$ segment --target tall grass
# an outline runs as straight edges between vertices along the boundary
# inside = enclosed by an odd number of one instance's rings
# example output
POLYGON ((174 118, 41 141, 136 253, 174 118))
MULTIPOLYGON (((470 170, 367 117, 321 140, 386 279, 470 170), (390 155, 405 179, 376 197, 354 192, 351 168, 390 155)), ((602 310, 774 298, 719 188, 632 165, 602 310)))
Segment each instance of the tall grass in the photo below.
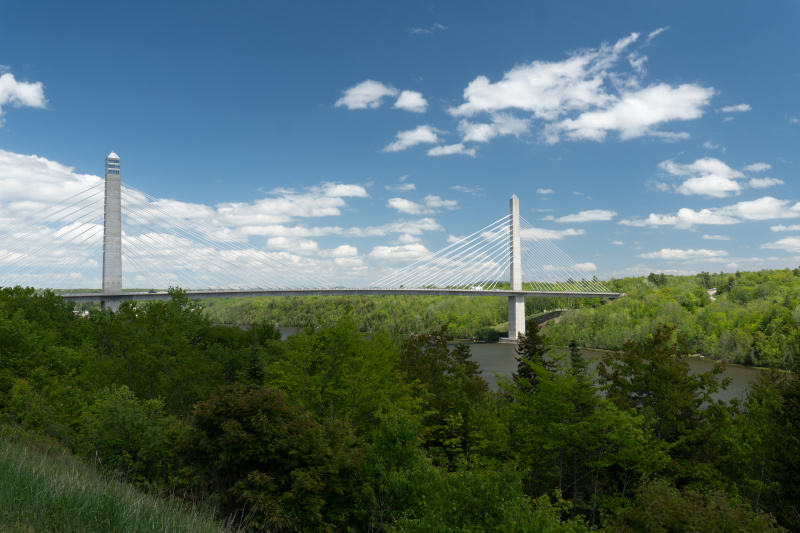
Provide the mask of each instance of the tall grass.
POLYGON ((174 500, 169 501, 145 494, 133 487, 100 474, 90 465, 83 463, 65 452, 44 453, 28 445, 0 439, 0 532, 113 532, 224 532, 226 528, 213 520, 209 512, 189 509, 181 502, 174 500))

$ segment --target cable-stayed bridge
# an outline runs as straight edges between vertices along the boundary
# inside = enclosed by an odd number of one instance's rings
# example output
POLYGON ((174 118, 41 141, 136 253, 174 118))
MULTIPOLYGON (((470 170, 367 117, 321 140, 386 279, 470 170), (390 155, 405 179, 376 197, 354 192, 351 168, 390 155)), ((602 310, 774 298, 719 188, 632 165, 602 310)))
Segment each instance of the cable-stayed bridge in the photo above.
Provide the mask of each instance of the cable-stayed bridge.
POLYGON ((508 214, 443 249, 370 283, 368 287, 346 288, 320 275, 319 266, 297 255, 256 249, 241 235, 224 225, 208 222, 184 204, 154 198, 120 181, 120 159, 112 152, 106 160, 105 180, 54 205, 48 205, 22 218, 0 224, 0 286, 22 285, 55 290, 72 301, 98 301, 114 309, 124 300, 167 299, 167 287, 182 287, 191 298, 285 295, 429 295, 506 296, 509 300, 509 341, 524 331, 524 297, 614 298, 618 297, 556 247, 544 232, 535 228, 519 214, 519 200, 512 196, 508 214), (149 287, 145 292, 123 292, 123 279, 126 286, 149 287), (85 288, 95 283, 103 288, 87 292, 85 288))

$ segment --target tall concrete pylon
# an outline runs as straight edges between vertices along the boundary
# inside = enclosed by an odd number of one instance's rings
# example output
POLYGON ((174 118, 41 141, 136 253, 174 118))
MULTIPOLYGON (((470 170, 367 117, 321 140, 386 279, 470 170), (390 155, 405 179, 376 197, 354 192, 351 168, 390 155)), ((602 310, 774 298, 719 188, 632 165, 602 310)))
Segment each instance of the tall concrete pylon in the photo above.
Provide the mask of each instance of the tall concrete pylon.
MULTIPOLYGON (((522 291, 522 276, 521 255, 522 251, 520 233, 519 210, 519 199, 513 194, 510 201, 510 291, 522 291)), ((516 342, 521 334, 525 334, 525 316, 524 295, 514 295, 508 297, 508 336, 505 342, 516 342)))
MULTIPOLYGON (((120 160, 118 155, 112 151, 105 161, 105 187, 104 220, 103 263, 102 293, 110 295, 122 294, 121 238, 121 189, 120 160)), ((109 302, 101 301, 101 307, 117 310, 119 306, 119 301, 109 302)))

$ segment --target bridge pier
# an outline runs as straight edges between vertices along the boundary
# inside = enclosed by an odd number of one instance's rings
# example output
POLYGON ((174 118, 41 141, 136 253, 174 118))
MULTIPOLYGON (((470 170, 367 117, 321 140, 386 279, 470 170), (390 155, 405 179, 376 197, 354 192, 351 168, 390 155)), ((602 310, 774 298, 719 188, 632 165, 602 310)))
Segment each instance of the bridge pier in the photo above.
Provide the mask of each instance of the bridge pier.
MULTIPOLYGON (((519 214, 519 199, 514 194, 510 199, 510 291, 522 291, 521 244, 519 214)), ((525 315, 524 296, 513 295, 508 297, 508 338, 500 338, 500 342, 517 342, 520 334, 525 334, 525 315)))
POLYGON ((517 342, 520 334, 526 333, 524 296, 508 296, 508 337, 499 339, 502 342, 517 342))

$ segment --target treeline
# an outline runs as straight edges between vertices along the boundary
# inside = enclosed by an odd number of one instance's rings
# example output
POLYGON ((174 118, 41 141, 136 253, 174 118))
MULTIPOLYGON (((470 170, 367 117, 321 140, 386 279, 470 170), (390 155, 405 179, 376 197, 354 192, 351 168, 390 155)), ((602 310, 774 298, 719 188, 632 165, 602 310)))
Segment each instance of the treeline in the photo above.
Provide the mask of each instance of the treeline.
MULTIPOLYGON (((402 335, 434 333, 445 327, 446 333, 458 339, 471 339, 493 342, 507 333, 508 308, 507 297, 477 296, 337 296, 271 297, 206 299, 202 301, 204 311, 215 324, 246 324, 268 322, 280 327, 302 328, 311 325, 337 322, 343 319, 351 321, 363 332, 380 330, 402 335)), ((596 304, 597 300, 565 298, 526 299, 526 314, 530 316, 553 309, 561 309, 596 304)))
POLYGON ((720 360, 743 364, 789 368, 800 359, 800 269, 711 274, 705 271, 695 276, 674 276, 652 273, 646 277, 614 279, 607 283, 614 292, 624 292, 626 296, 602 306, 587 305, 565 314, 559 322, 549 326, 548 333, 557 343, 575 340, 584 346, 601 349, 620 350, 628 339, 640 342, 651 336, 660 325, 665 324, 675 328, 686 340, 690 351, 720 360))
POLYGON ((723 383, 716 371, 692 376, 684 359, 688 344, 669 327, 659 328, 642 342, 626 344, 622 353, 605 356, 594 375, 576 346, 553 346, 533 324, 519 346, 520 362, 515 377, 499 379, 499 392, 491 392, 465 345, 452 346, 445 332, 405 336, 379 330, 363 333, 361 325, 345 319, 304 329, 284 341, 269 321, 243 329, 214 325, 195 303, 176 290, 171 301, 126 302, 115 313, 95 311, 81 318, 56 295, 19 288, 0 289, 0 432, 5 440, 58 445, 123 480, 160 495, 182 498, 216 511, 221 521, 254 531, 683 531, 761 531, 800 530, 796 504, 800 497, 800 381, 767 371, 742 401, 724 404, 710 397, 723 383))
POLYGON ((363 332, 381 330, 403 335, 436 332, 446 323, 448 334, 458 338, 469 339, 495 340, 499 335, 493 326, 507 321, 507 300, 502 297, 396 296, 311 296, 301 297, 272 297, 209 299, 203 301, 204 312, 216 323, 235 324, 245 324, 267 322, 283 327, 305 327, 310 325, 334 323, 346 318, 351 321, 363 332))

